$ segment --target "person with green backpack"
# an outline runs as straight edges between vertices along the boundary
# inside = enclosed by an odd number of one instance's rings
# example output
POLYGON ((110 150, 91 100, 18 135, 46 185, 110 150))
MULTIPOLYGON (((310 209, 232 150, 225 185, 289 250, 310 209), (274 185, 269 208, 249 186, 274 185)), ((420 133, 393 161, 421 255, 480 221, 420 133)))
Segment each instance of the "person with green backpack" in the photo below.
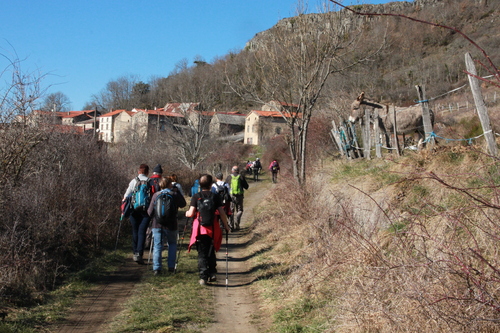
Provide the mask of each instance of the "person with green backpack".
POLYGON ((231 173, 226 179, 226 183, 230 184, 231 204, 231 208, 232 214, 230 217, 230 226, 232 231, 239 230, 240 226, 241 219, 243 212, 244 190, 250 188, 243 174, 240 174, 238 166, 233 166, 231 173))

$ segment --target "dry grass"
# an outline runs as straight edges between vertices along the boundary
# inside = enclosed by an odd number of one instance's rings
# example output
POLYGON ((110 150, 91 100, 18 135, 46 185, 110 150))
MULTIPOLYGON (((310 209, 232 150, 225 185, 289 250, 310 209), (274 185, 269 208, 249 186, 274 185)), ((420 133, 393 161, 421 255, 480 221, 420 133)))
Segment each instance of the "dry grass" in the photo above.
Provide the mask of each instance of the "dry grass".
POLYGON ((273 289, 266 294, 266 306, 275 316, 276 332, 297 332, 494 332, 500 330, 500 266, 498 261, 500 248, 499 199, 498 183, 500 179, 499 162, 473 149, 451 149, 445 148, 433 153, 414 154, 391 162, 379 160, 369 166, 363 161, 353 161, 346 169, 345 162, 335 162, 327 172, 315 174, 304 191, 290 191, 295 185, 284 180, 275 190, 257 223, 256 232, 263 239, 252 246, 272 245, 271 254, 257 256, 261 281, 258 286, 273 289), (294 313, 285 317, 283 313, 294 313))

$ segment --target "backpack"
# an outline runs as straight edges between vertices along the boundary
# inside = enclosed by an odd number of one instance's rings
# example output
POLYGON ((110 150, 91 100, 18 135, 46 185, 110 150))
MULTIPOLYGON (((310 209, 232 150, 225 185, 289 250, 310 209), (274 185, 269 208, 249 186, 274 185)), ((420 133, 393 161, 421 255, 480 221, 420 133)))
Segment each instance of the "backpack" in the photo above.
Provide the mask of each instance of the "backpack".
POLYGON ((138 176, 136 179, 136 184, 134 190, 132 194, 131 203, 132 206, 135 211, 147 211, 150 202, 151 196, 151 187, 149 183, 151 179, 144 180, 140 180, 138 176))
POLYGON ((152 190, 151 194, 153 194, 160 191, 161 190, 160 188, 159 181, 160 183, 160 178, 151 178, 149 182, 152 190))
POLYGON ((158 195, 156 199, 154 207, 155 211, 155 217, 157 222, 164 227, 168 227, 174 225, 177 217, 177 207, 175 203, 175 200, 170 190, 162 190, 158 195))
POLYGON ((260 161, 258 161, 258 160, 254 162, 254 166, 253 167, 257 169, 261 169, 262 167, 260 161))
POLYGON ((231 180, 230 189, 231 195, 238 195, 243 194, 243 190, 241 186, 240 185, 240 175, 234 176, 233 174, 231 180))
POLYGON ((219 194, 222 200, 222 203, 225 204, 231 202, 231 197, 229 193, 229 190, 227 186, 225 186, 225 182, 223 185, 219 185, 218 183, 215 183, 216 189, 217 194, 219 194))
POLYGON ((215 208, 214 195, 216 195, 212 192, 209 192, 208 196, 204 196, 200 195, 200 197, 197 202, 197 210, 199 214, 198 219, 200 225, 205 226, 212 226, 214 222, 214 218, 216 207, 215 208))

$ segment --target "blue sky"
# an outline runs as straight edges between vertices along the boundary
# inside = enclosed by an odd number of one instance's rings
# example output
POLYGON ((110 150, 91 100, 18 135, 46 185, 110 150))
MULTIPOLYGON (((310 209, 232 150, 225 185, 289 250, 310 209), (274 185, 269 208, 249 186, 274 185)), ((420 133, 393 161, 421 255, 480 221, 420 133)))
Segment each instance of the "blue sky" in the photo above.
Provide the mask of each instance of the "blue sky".
MULTIPOLYGON (((72 110, 81 110, 86 102, 90 101, 92 95, 100 92, 108 82, 123 76, 134 75, 146 83, 152 77, 166 77, 182 59, 187 59, 191 63, 198 56, 209 62, 234 50, 240 50, 256 33, 270 28, 283 18, 296 15, 297 0, 221 0, 211 1, 189 0, 185 1, 165 0, 43 0, 9 0, 2 3, 0 14, 0 53, 12 59, 14 51, 22 59, 21 70, 27 72, 38 71, 49 74, 42 82, 42 86, 48 87, 48 93, 61 92, 70 98, 72 110)), ((309 12, 315 12, 319 2, 310 1, 308 5, 309 12)), ((0 74, 7 64, 4 58, 0 56, 0 74)), ((5 77, 1 77, 0 90, 4 88, 5 77)), ((377 3, 381 1, 373 0, 363 3, 377 3)))

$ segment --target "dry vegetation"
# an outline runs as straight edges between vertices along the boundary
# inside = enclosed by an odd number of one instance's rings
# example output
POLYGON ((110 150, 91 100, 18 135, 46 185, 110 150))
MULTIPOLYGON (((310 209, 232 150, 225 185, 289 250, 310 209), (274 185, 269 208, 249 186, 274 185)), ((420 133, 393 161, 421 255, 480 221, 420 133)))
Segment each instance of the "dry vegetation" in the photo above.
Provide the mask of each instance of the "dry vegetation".
POLYGON ((500 329, 499 258, 499 188, 500 172, 498 160, 484 154, 472 147, 449 147, 430 153, 413 154, 397 160, 353 161, 335 161, 313 176, 305 191, 289 191, 296 185, 284 179, 268 199, 255 228, 257 242, 251 249, 259 253, 255 260, 260 280, 257 286, 263 294, 264 304, 275 316, 276 331, 285 332, 495 332, 500 329))

